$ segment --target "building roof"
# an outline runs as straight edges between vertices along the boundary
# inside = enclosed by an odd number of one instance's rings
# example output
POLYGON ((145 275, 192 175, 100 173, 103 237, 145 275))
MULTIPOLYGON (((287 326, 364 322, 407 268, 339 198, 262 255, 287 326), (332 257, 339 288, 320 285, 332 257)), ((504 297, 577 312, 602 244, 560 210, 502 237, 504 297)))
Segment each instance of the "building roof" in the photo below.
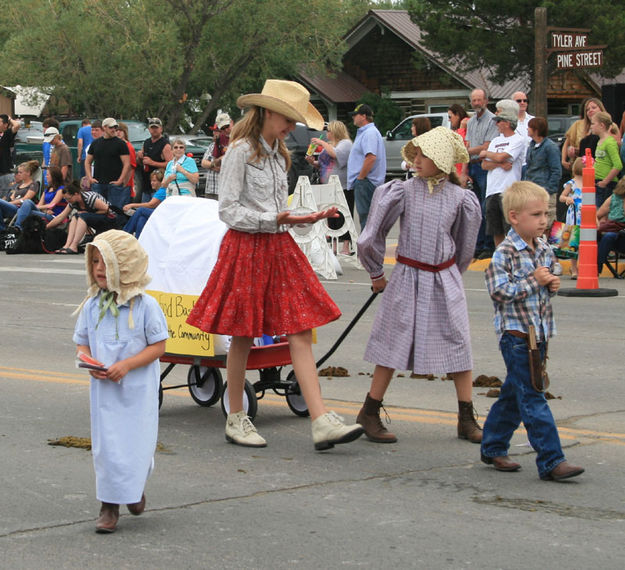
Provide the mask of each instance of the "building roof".
POLYGON ((437 66, 441 68, 469 89, 481 88, 485 90, 493 100, 509 97, 516 91, 527 91, 530 86, 529 77, 522 77, 499 84, 491 79, 493 74, 486 66, 472 71, 464 71, 459 63, 449 60, 444 61, 434 52, 425 47, 421 30, 411 19, 407 10, 370 10, 368 14, 346 35, 345 39, 350 47, 354 45, 376 25, 380 24, 387 28, 437 66))
POLYGON ((316 92, 323 98, 334 103, 350 103, 359 100, 363 94, 367 93, 368 89, 358 81, 343 71, 339 71, 335 76, 324 75, 312 76, 300 72, 299 76, 303 83, 311 90, 316 92))

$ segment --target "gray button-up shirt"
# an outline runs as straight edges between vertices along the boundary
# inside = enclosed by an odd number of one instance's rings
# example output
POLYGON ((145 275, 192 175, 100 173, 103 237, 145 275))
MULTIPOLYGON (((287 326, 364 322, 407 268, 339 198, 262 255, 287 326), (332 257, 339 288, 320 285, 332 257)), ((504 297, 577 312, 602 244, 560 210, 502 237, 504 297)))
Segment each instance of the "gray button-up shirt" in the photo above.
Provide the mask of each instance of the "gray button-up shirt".
POLYGON ((258 161, 253 160, 254 150, 248 141, 238 141, 231 143, 222 161, 219 186, 219 217, 231 229, 251 233, 274 233, 283 232, 289 229, 284 225, 277 226, 277 214, 287 210, 288 187, 287 182, 286 160, 278 151, 278 139, 272 149, 261 136, 263 153, 258 161))
MULTIPOLYGON (((486 108, 481 117, 478 117, 477 113, 468 121, 467 126, 466 140, 468 141, 470 147, 482 146, 486 141, 491 141, 499 135, 499 132, 494 121, 492 119, 495 115, 486 108)), ((469 159, 474 160, 479 158, 479 154, 477 155, 471 155, 469 159)))

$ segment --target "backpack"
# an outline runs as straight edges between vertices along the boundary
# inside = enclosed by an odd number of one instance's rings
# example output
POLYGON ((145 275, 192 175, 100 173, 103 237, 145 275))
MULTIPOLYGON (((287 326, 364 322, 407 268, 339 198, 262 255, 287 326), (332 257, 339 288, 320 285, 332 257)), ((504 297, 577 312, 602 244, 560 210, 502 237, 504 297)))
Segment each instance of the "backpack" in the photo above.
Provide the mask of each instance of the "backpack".
POLYGON ((43 218, 35 215, 30 215, 24 221, 22 225, 22 229, 17 238, 6 250, 6 254, 33 253, 44 253, 43 244, 46 222, 43 218))

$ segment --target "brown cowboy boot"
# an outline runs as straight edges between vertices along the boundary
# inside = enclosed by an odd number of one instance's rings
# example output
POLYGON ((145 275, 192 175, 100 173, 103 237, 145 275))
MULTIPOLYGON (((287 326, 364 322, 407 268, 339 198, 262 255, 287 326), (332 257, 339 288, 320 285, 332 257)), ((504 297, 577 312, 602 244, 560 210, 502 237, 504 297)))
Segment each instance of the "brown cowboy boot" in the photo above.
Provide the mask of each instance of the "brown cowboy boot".
POLYGON ((398 439, 393 433, 389 432, 382 422, 380 416, 380 408, 383 408, 382 401, 376 400, 372 398, 367 394, 365 401, 357 417, 357 422, 364 427, 366 437, 371 441, 378 443, 395 443, 398 439))
POLYGON ((115 532, 119 516, 119 505, 115 504, 102 502, 102 504, 99 516, 96 522, 96 533, 111 533, 115 532))
POLYGON ((482 430, 476 420, 476 414, 472 402, 466 402, 458 401, 459 406, 458 423, 457 428, 458 438, 462 439, 466 439, 473 443, 480 443, 482 440, 482 430))

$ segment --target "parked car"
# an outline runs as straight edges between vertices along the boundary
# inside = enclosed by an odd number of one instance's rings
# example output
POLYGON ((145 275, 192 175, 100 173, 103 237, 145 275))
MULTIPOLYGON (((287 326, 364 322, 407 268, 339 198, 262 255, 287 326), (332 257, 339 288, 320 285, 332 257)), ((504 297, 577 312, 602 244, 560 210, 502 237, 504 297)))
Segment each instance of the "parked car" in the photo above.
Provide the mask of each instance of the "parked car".
POLYGON ((306 176, 310 179, 313 173, 313 168, 305 159, 311 138, 320 136, 322 132, 309 128, 305 124, 297 123, 295 130, 289 133, 285 140, 286 145, 291 154, 291 160, 292 164, 288 174, 289 195, 293 192, 300 176, 306 176))
MULTIPOLYGON (((43 158, 42 148, 43 138, 43 127, 40 134, 26 135, 26 142, 16 142, 15 148, 17 164, 24 161, 33 159, 42 162, 43 158)), ((71 151, 73 160, 73 174, 76 179, 80 171, 80 167, 77 161, 77 134, 82 124, 82 119, 61 121, 59 129, 65 143, 71 151)), ((145 140, 151 136, 146 124, 140 121, 128 120, 122 120, 128 127, 129 140, 137 152, 141 149, 145 140)), ((197 187, 198 195, 203 195, 206 182, 206 170, 201 168, 201 160, 206 148, 201 146, 196 146, 187 142, 187 153, 191 155, 198 167, 200 178, 197 187)), ((137 195, 141 196, 142 177, 135 174, 135 186, 137 195)))
POLYGON ((581 117, 574 115, 548 115, 547 119, 548 121, 548 137, 554 141, 560 148, 565 140, 566 133, 572 124, 581 117))
POLYGON ((445 111, 445 113, 436 113, 412 115, 406 118, 394 128, 386 133, 384 140, 386 153, 387 175, 392 177, 404 174, 405 172, 401 167, 402 158, 401 155, 401 149, 407 142, 413 138, 411 131, 412 120, 417 117, 428 117, 433 128, 439 126, 451 127, 448 115, 445 111))

